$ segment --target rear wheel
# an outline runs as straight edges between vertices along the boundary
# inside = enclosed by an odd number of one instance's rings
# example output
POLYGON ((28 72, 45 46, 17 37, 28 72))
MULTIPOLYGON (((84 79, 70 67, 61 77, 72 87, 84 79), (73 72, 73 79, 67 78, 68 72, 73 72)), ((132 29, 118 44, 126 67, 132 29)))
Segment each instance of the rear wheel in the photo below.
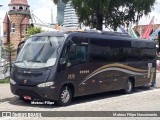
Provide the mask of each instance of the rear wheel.
POLYGON ((132 92, 133 88, 133 84, 131 80, 128 80, 126 84, 124 89, 122 91, 123 93, 128 94, 132 92))
POLYGON ((71 101, 72 98, 72 94, 71 89, 67 86, 63 86, 65 87, 62 87, 60 94, 59 99, 60 100, 56 101, 57 105, 64 106, 69 105, 71 101))

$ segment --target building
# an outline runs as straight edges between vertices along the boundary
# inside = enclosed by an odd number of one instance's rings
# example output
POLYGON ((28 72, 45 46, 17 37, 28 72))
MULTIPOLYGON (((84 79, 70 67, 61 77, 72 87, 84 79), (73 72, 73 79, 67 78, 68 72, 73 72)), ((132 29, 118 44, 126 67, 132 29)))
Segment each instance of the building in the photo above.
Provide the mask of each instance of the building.
POLYGON ((65 5, 64 14, 64 18, 63 25, 64 27, 73 28, 79 28, 79 24, 77 15, 74 8, 73 7, 72 5, 71 7, 71 1, 70 1, 65 5))
POLYGON ((57 9, 57 20, 59 25, 62 25, 64 18, 64 11, 65 5, 62 1, 63 0, 60 0, 59 2, 58 0, 57 9))
MULTIPOLYGON (((136 26, 133 28, 135 32, 137 35, 137 36, 141 37, 142 35, 145 31, 148 25, 140 25, 136 26)), ((156 24, 152 25, 152 30, 150 34, 150 35, 155 31, 160 28, 160 24, 156 24)), ((157 35, 155 38, 156 39, 158 39, 157 35)))
POLYGON ((28 5, 28 1, 26 0, 11 0, 9 4, 8 3, 9 9, 9 10, 4 19, 3 24, 3 32, 4 36, 3 43, 6 44, 10 42, 13 43, 15 48, 17 48, 17 46, 23 39, 27 33, 27 30, 30 24, 29 21, 31 17, 30 12, 30 6, 28 5))

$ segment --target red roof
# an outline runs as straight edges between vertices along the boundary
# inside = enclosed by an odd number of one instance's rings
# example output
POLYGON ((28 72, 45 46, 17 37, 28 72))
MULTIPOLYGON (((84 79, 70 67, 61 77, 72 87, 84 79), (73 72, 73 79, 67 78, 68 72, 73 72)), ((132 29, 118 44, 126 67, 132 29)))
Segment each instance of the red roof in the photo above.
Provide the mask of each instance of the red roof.
POLYGON ((10 4, 9 5, 9 6, 14 5, 22 5, 29 6, 28 3, 28 1, 26 0, 11 0, 10 4))
POLYGON ((29 19, 30 18, 26 17, 22 20, 21 24, 24 25, 29 25, 30 23, 29 24, 29 19))
POLYGON ((7 13, 6 13, 3 23, 8 23, 9 22, 9 18, 7 13))

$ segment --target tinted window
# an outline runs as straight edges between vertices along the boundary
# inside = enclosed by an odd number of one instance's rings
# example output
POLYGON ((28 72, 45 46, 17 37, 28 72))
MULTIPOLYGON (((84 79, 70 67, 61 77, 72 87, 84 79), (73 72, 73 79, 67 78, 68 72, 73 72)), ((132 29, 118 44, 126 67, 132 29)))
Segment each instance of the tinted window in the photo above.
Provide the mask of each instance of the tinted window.
POLYGON ((153 43, 151 43, 140 41, 132 41, 132 56, 129 58, 133 58, 131 60, 135 61, 142 60, 148 61, 149 60, 153 60, 155 57, 156 50, 153 43))
POLYGON ((73 37, 72 40, 73 44, 69 46, 71 47, 69 48, 68 52, 67 61, 67 66, 71 66, 77 64, 85 63, 87 59, 88 45, 88 39, 86 38, 75 36, 77 37, 73 37), (70 48, 73 46, 74 44, 74 48, 70 48))
POLYGON ((109 61, 110 57, 109 48, 109 41, 104 39, 98 39, 92 38, 90 41, 89 51, 90 53, 90 61, 93 62, 105 62, 109 61))
POLYGON ((111 57, 111 61, 116 62, 126 62, 131 55, 132 50, 131 47, 131 42, 130 41, 120 40, 110 40, 110 49, 111 57))
POLYGON ((123 62, 127 60, 129 55, 131 54, 131 42, 129 41, 118 40, 96 39, 91 39, 90 44, 90 58, 91 62, 123 62))

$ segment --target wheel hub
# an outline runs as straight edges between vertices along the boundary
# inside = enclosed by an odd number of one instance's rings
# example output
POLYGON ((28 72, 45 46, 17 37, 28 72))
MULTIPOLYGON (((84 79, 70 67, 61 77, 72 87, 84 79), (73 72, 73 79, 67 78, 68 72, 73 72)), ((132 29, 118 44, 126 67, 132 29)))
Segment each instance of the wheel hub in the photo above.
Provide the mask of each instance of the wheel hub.
POLYGON ((67 103, 69 101, 70 97, 69 91, 68 90, 64 90, 62 93, 61 98, 63 103, 67 103))

